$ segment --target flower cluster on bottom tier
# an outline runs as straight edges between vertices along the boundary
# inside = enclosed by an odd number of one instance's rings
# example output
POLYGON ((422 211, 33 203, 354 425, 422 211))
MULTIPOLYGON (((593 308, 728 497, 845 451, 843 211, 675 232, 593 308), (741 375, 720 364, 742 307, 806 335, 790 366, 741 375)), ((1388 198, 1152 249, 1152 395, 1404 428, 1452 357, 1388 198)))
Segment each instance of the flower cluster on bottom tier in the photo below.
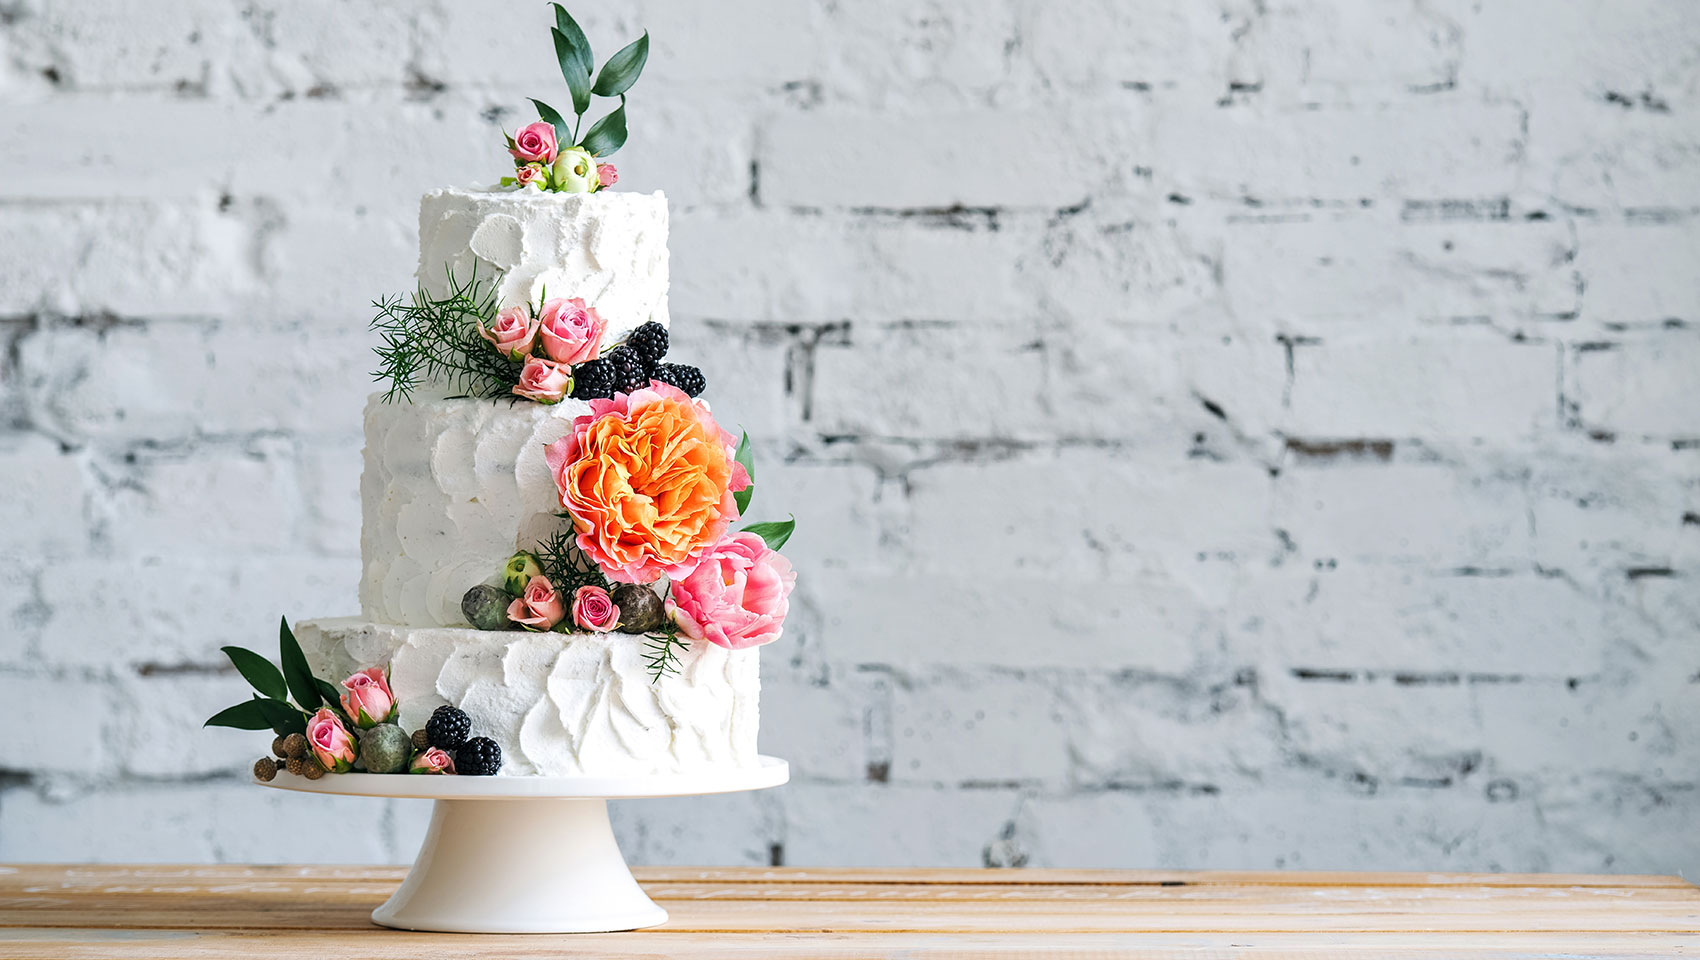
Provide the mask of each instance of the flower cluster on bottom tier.
POLYGON ((363 668, 387 663, 403 729, 422 726, 437 707, 448 702, 467 712, 478 730, 499 744, 504 758, 500 775, 569 776, 619 776, 679 772, 714 767, 755 765, 759 707, 759 650, 733 651, 698 640, 680 656, 679 670, 653 681, 645 660, 648 637, 616 633, 592 635, 395 626, 347 618, 299 622, 294 630, 311 668, 319 675, 344 676, 363 668))

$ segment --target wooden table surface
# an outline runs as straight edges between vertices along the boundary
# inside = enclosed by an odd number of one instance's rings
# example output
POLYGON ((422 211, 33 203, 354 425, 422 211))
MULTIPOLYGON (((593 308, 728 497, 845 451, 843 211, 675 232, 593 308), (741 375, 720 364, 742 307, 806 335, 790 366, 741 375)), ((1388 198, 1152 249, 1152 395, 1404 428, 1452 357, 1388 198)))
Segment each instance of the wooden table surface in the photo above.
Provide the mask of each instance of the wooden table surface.
POLYGON ((368 913, 394 890, 405 868, 261 866, 21 866, 0 867, 0 958, 320 958, 741 957, 1013 956, 1078 957, 1593 957, 1690 956, 1700 954, 1700 889, 1673 877, 1633 876, 1055 870, 724 868, 639 868, 633 873, 672 916, 664 926, 633 933, 559 936, 482 936, 396 932, 372 925, 368 913))

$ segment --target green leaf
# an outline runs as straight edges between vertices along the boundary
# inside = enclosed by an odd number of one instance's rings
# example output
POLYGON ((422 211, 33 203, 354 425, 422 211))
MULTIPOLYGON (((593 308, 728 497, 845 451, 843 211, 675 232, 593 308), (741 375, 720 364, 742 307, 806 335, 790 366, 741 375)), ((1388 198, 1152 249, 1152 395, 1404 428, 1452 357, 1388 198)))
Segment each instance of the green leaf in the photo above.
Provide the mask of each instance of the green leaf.
POLYGON ((788 540, 794 531, 795 521, 793 517, 785 521, 772 521, 749 524, 743 528, 744 532, 754 533, 762 538, 770 549, 779 550, 788 540))
POLYGON ((581 115, 588 109, 590 101, 590 77, 594 63, 590 45, 582 30, 560 4, 552 4, 555 10, 556 24, 551 30, 559 67, 571 93, 575 113, 581 115))
POLYGON ((312 681, 325 703, 334 707, 340 703, 341 694, 337 688, 332 684, 315 676, 312 681))
POLYGON ((306 718, 302 712, 283 700, 257 698, 250 702, 255 704, 266 719, 266 725, 280 735, 287 735, 291 733, 306 733, 306 718))
POLYGON ((226 646, 221 648, 236 668, 255 690, 264 696, 282 699, 287 696, 284 678, 276 666, 258 654, 244 648, 233 646, 226 646))
POLYGON ((751 483, 744 489, 734 494, 736 505, 741 516, 746 511, 753 496, 755 476, 749 438, 747 432, 743 432, 735 453, 735 461, 744 466, 751 483))
POLYGON ((322 699, 304 655, 285 618, 280 618, 280 643, 282 670, 290 693, 302 710, 313 711, 321 704, 322 699))
POLYGON ((225 727, 246 730, 261 730, 271 728, 271 724, 265 713, 259 705, 260 701, 256 699, 235 705, 219 712, 205 722, 204 726, 225 727))
POLYGON ((585 136, 580 145, 598 159, 602 159, 612 155, 623 145, 627 137, 627 130, 623 98, 620 106, 594 123, 585 136))
POLYGON ((599 96, 610 97, 624 94, 638 78, 647 60, 649 44, 649 39, 646 30, 640 38, 620 50, 607 61, 598 73, 591 92, 599 96))
POLYGON ((561 114, 548 104, 534 98, 529 98, 536 107, 542 120, 551 124, 555 130, 558 144, 564 144, 571 141, 571 131, 561 114))

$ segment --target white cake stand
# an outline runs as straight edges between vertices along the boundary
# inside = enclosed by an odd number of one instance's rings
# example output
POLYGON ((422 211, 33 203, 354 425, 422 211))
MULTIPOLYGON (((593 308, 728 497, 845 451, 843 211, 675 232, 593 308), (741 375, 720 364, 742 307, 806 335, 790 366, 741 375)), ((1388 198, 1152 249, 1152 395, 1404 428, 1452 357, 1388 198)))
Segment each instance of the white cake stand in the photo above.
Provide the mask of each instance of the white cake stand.
POLYGON ((380 925, 409 930, 478 933, 570 933, 632 930, 664 923, 668 914, 647 896, 633 878, 617 846, 608 817, 606 800, 715 794, 767 788, 788 782, 788 763, 762 755, 756 767, 637 777, 477 777, 366 773, 328 774, 316 781, 282 772, 263 786, 311 793, 434 800, 433 816, 421 848, 405 881, 371 916, 380 925))

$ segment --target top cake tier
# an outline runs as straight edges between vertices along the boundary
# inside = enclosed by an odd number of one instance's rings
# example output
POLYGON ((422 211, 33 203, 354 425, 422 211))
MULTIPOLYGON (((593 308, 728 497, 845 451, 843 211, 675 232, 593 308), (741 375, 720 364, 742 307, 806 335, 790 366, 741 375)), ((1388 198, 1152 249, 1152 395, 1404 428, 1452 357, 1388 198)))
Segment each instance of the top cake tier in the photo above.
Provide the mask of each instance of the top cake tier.
POLYGON ((427 193, 421 200, 419 284, 435 297, 447 294, 449 273, 464 282, 477 270, 478 277, 502 276, 496 293, 499 306, 537 302, 544 297, 577 297, 594 306, 608 325, 605 341, 612 342, 649 320, 668 325, 668 212, 664 195, 605 191, 575 194, 520 190, 473 190, 450 188, 427 193))

